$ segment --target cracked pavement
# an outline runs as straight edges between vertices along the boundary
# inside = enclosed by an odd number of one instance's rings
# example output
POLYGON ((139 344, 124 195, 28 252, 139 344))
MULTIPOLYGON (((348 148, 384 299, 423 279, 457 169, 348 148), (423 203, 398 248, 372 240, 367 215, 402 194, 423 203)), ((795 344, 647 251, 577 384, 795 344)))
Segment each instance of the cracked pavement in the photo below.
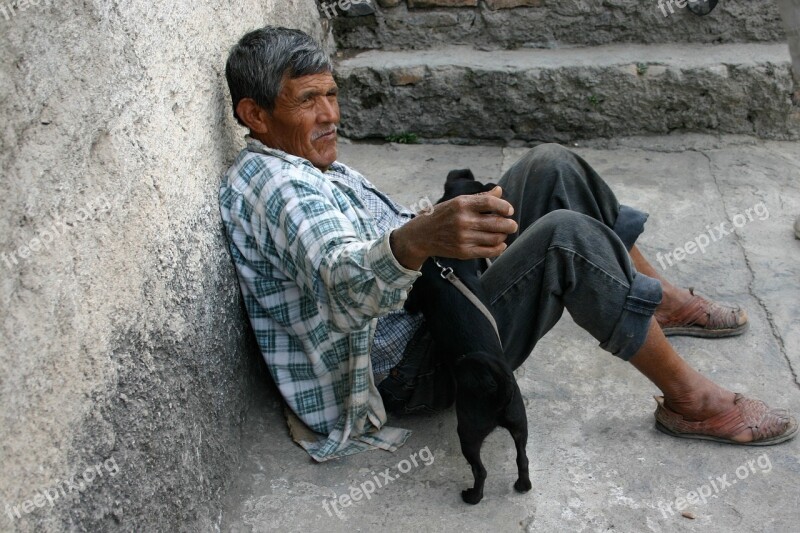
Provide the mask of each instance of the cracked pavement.
MULTIPOLYGON (((499 429, 484 442, 483 455, 488 472, 484 501, 475 507, 462 503, 459 493, 473 478, 459 451, 454 410, 430 416, 393 417, 389 424, 414 430, 410 440, 394 454, 373 451, 318 465, 290 440, 275 389, 265 382, 264 393, 250 410, 240 471, 226 497, 220 521, 221 531, 447 531, 532 531, 564 529, 572 531, 796 531, 800 513, 800 438, 776 447, 739 447, 667 437, 653 428, 654 387, 626 364, 598 349, 597 343, 566 317, 543 339, 516 375, 526 402, 530 431, 528 446, 533 490, 520 495, 511 488, 516 478, 513 441, 499 429), (365 499, 330 514, 322 504, 350 490, 426 448, 432 452, 434 462, 413 467, 365 499), (675 504, 682 504, 693 519, 682 516, 675 504)), ((571 146, 611 184, 621 201, 651 213, 639 246, 655 265, 657 253, 673 252, 672 264, 663 260, 666 276, 716 299, 742 304, 748 312, 752 327, 743 337, 713 340, 673 338, 675 346, 691 364, 723 385, 800 414, 800 240, 795 240, 791 224, 800 212, 800 143, 763 141, 737 136, 680 135, 667 137, 602 140, 571 146), (733 231, 678 261, 673 251, 723 223, 733 231)), ((491 146, 345 144, 341 145, 339 159, 362 173, 385 192, 407 205, 439 197, 448 170, 469 167, 481 181, 495 180, 527 149, 491 146)))

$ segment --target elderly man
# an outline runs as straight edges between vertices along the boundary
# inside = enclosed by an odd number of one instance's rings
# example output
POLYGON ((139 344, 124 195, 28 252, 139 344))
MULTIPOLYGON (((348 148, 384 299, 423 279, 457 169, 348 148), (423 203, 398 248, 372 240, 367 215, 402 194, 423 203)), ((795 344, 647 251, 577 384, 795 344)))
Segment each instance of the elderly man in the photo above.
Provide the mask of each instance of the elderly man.
POLYGON ((787 411, 768 408, 763 402, 730 392, 692 369, 666 340, 665 333, 717 337, 741 334, 748 326, 743 310, 716 303, 674 286, 658 275, 634 245, 648 215, 619 203, 610 188, 583 159, 556 144, 535 147, 501 178, 497 189, 482 195, 459 197, 436 206, 431 213, 416 217, 379 191, 359 173, 337 161, 338 94, 329 58, 311 38, 296 30, 268 27, 246 34, 230 52, 226 69, 235 118, 250 130, 246 145, 225 175, 220 191, 221 211, 250 320, 269 370, 291 411, 310 431, 293 430, 293 436, 318 461, 372 447, 393 450, 405 440, 407 432, 385 426, 387 403, 394 411, 446 407, 453 399, 421 316, 407 314, 401 306, 427 257, 496 258, 481 278, 497 321, 510 367, 518 368, 566 308, 578 324, 600 342, 601 348, 629 362, 663 391, 655 412, 657 428, 673 436, 714 440, 734 444, 775 444, 789 439, 797 433, 797 421, 787 411))

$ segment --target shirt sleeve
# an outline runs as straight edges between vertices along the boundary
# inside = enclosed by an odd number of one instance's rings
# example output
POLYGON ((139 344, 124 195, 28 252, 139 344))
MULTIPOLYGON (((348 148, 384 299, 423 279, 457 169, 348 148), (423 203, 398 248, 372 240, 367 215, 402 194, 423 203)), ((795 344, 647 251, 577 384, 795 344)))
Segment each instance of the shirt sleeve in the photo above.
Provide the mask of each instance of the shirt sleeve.
POLYGON ((406 269, 395 258, 390 246, 390 231, 372 241, 361 238, 346 212, 351 206, 345 202, 336 202, 332 184, 310 173, 284 173, 269 178, 254 212, 262 219, 253 225, 257 243, 262 253, 269 248, 276 252, 281 270, 305 292, 317 299, 319 311, 334 330, 344 332, 360 330, 370 321, 401 307, 414 280, 421 274, 417 271, 406 269))

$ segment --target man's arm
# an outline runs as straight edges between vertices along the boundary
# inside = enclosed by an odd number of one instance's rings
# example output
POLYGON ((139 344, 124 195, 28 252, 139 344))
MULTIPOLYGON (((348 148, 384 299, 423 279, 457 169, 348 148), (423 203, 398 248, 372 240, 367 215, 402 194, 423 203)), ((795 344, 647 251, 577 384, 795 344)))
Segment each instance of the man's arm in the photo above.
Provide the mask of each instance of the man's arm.
POLYGON ((372 240, 365 240, 342 209, 343 201, 336 201, 337 189, 326 180, 312 173, 300 174, 282 172, 271 177, 262 190, 259 198, 251 198, 257 217, 253 224, 254 236, 261 254, 277 264, 286 277, 294 281, 302 291, 313 296, 321 313, 334 330, 345 332, 362 329, 369 321, 401 307, 409 288, 420 273, 400 264, 392 253, 388 234, 372 240))
POLYGON ((419 270, 426 259, 431 256, 465 259, 495 257, 505 250, 507 236, 518 229, 517 223, 506 217, 513 215, 513 207, 506 201, 501 199, 502 190, 499 186, 487 193, 461 196, 436 205, 430 214, 419 215, 391 233, 391 249, 400 264, 409 269, 419 270))

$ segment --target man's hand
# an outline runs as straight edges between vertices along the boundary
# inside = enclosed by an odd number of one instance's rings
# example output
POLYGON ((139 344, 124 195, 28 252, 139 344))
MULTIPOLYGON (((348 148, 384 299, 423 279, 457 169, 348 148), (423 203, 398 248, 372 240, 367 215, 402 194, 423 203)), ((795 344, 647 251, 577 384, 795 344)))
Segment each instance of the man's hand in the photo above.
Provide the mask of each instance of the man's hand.
POLYGON ((391 234, 391 248, 399 263, 409 269, 418 270, 429 256, 435 256, 462 259, 494 257, 500 255, 507 246, 505 242, 507 235, 516 232, 518 228, 517 223, 507 217, 512 215, 514 211, 512 205, 501 198, 503 190, 498 186, 488 192, 475 195, 463 195, 436 205, 431 213, 419 215, 391 234))

